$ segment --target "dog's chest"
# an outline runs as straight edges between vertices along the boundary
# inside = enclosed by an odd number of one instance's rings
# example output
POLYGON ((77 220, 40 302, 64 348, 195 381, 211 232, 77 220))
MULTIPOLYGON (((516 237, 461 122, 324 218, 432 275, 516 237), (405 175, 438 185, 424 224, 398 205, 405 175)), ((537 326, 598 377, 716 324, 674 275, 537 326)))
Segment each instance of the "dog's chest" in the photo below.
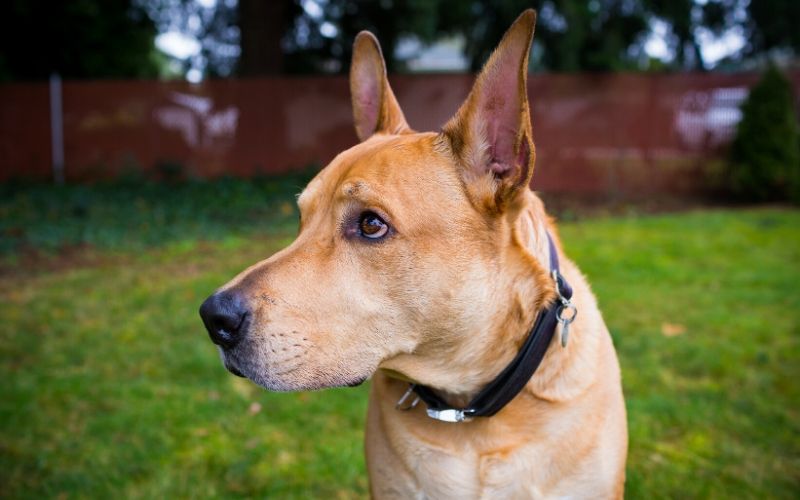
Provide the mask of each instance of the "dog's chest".
POLYGON ((405 456, 417 483, 419 498, 540 498, 544 495, 533 486, 536 481, 519 481, 520 475, 530 475, 536 452, 530 446, 512 451, 502 449, 489 452, 473 449, 444 449, 421 443, 408 443, 415 449, 405 456))

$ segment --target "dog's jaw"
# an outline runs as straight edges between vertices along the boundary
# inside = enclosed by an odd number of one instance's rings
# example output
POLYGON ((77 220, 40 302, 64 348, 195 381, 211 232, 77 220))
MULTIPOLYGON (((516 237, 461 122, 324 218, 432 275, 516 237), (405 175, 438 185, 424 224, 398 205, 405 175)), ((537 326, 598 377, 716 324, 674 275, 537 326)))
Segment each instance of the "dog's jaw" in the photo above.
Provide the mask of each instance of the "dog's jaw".
POLYGON ((306 361, 306 357, 314 359, 312 354, 287 356, 282 359, 274 357, 275 353, 270 349, 268 355, 257 351, 265 349, 256 342, 227 350, 219 348, 220 357, 225 368, 234 375, 247 379, 268 390, 276 392, 286 392, 316 390, 337 387, 351 387, 360 385, 370 377, 376 367, 354 365, 350 367, 342 367, 338 370, 327 370, 306 361))

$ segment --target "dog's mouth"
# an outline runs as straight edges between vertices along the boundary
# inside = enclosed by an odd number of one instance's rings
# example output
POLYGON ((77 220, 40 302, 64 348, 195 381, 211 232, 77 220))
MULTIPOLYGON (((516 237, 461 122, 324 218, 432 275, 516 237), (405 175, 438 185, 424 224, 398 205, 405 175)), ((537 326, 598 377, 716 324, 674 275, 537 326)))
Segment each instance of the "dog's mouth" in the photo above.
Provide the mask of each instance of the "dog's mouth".
POLYGON ((280 377, 281 373, 272 376, 262 371, 245 359, 241 359, 237 353, 218 348, 220 358, 225 369, 235 376, 247 379, 268 390, 282 392, 304 390, 314 390, 337 387, 357 387, 363 385, 370 377, 373 372, 343 375, 336 377, 320 377, 315 379, 302 381, 285 380, 280 377))
POLYGON ((243 378, 247 378, 231 361, 229 356, 227 356, 222 348, 218 346, 218 351, 222 362, 225 368, 231 373, 239 377, 243 378))
POLYGON ((365 376, 356 380, 348 382, 345 385, 348 387, 356 387, 362 385, 369 377, 365 376))
POLYGON ((237 368, 232 365, 225 363, 225 368, 231 373, 237 376, 242 378, 246 378, 245 375, 240 372, 237 368))

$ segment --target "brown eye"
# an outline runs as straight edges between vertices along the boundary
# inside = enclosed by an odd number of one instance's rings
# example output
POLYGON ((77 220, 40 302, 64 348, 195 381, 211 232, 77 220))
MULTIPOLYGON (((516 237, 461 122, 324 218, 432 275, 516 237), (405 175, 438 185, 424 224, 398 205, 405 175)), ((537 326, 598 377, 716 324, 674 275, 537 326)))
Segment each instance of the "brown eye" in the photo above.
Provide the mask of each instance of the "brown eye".
POLYGON ((366 212, 361 215, 359 222, 359 231, 362 237, 373 239, 379 239, 383 237, 388 233, 389 227, 386 222, 373 212, 366 212))

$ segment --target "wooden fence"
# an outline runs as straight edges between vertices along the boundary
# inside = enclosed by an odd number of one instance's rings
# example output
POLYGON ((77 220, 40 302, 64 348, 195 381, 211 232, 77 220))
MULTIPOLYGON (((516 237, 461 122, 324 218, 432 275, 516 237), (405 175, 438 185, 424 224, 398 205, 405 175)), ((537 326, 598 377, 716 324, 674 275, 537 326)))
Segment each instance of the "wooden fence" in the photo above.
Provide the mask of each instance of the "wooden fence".
MULTIPOLYGON (((197 86, 184 82, 126 81, 60 82, 0 85, 0 181, 17 178, 52 179, 63 175, 69 183, 105 178, 133 172, 155 175, 179 171, 187 176, 210 177, 224 175, 247 176, 277 173, 328 162, 336 153, 355 144, 347 80, 341 76, 207 81, 197 86)), ((547 75, 530 76, 529 92, 537 154, 535 189, 554 192, 640 194, 693 191, 702 188, 703 166, 722 155, 741 116, 739 106, 758 77, 754 74, 651 74, 547 75)), ((436 130, 454 113, 470 89, 472 75, 397 75, 390 79, 410 125, 418 130, 436 130)), ((800 91, 800 71, 790 75, 796 91, 800 91)))

